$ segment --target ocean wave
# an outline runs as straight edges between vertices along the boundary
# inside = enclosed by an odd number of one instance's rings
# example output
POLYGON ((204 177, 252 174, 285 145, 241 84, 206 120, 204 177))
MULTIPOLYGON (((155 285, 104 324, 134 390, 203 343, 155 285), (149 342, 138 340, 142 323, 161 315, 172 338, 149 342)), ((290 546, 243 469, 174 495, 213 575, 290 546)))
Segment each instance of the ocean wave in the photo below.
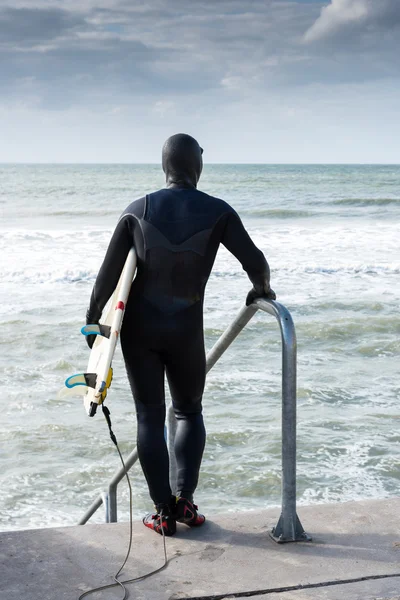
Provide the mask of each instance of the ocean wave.
POLYGON ((334 200, 333 204, 338 206, 342 205, 347 206, 358 206, 362 207, 369 206, 379 206, 396 205, 400 205, 400 198, 341 198, 343 199, 334 200))
POLYGON ((281 209, 256 209, 254 210, 242 210, 241 213, 247 215, 254 217, 265 217, 285 219, 296 218, 309 218, 321 215, 317 213, 310 211, 301 210, 281 209))
POLYGON ((117 209, 95 209, 91 206, 89 211, 88 209, 84 209, 86 210, 76 209, 77 210, 71 209, 44 211, 37 215, 60 217, 66 216, 77 217, 86 217, 88 224, 90 224, 94 217, 103 216, 114 216, 117 220, 121 211, 117 209))
MULTIPOLYGON (((366 314, 358 318, 355 317, 351 318, 346 317, 333 319, 328 323, 325 321, 319 321, 314 318, 305 323, 298 323, 296 329, 300 332, 303 339, 307 338, 309 344, 313 342, 330 344, 335 341, 340 341, 345 343, 348 351, 352 353, 355 349, 361 353, 368 354, 368 352, 372 352, 371 347, 375 348, 375 352, 379 354, 379 347, 385 347, 389 353, 393 353, 398 350, 398 345, 397 340, 390 340, 378 342, 372 337, 372 342, 368 344, 372 336, 378 334, 385 335, 397 335, 400 331, 400 317, 392 316, 390 319, 385 315, 377 317, 370 314, 366 314), (350 347, 350 343, 355 344, 350 347)), ((335 351, 341 351, 337 347, 335 351)))
POLYGON ((100 228, 96 229, 90 228, 85 228, 81 227, 76 229, 33 229, 29 228, 23 229, 18 228, 12 229, 0 229, 0 240, 11 241, 17 241, 26 240, 30 241, 35 240, 56 240, 74 237, 79 239, 84 238, 90 239, 96 237, 107 236, 109 238, 113 231, 111 228, 107 229, 100 228))
MULTIPOLYGON (((357 349, 358 353, 366 357, 388 357, 399 356, 400 352, 400 340, 384 340, 378 342, 374 339, 370 344, 364 344, 360 345, 357 349)), ((387 327, 387 333, 396 332, 396 329, 400 331, 400 322, 394 327, 387 327)), ((377 331, 381 332, 382 328, 377 331)))
MULTIPOLYGON (((73 284, 87 282, 93 283, 99 272, 91 269, 64 269, 59 267, 54 270, 34 270, 26 269, 6 270, 0 271, 1 283, 42 284, 50 283, 73 284)), ((274 277, 276 281, 289 275, 315 275, 324 277, 328 277, 340 275, 361 276, 391 276, 400 274, 400 264, 392 265, 362 265, 330 267, 307 265, 281 266, 274 269, 274 277)), ((219 279, 224 282, 235 281, 242 281, 243 273, 235 270, 234 272, 218 269, 212 273, 210 280, 219 279)))
POLYGON ((326 275, 336 275, 340 274, 359 275, 396 275, 400 274, 400 266, 399 264, 385 266, 381 265, 362 265, 331 267, 305 265, 289 267, 277 267, 274 272, 276 278, 282 275, 282 273, 292 273, 326 275))
POLYGON ((30 272, 24 271, 18 271, 0 272, 0 277, 3 283, 39 284, 56 283, 74 284, 84 282, 88 282, 93 283, 97 275, 98 272, 81 270, 82 271, 74 271, 66 270, 64 271, 46 271, 30 272))

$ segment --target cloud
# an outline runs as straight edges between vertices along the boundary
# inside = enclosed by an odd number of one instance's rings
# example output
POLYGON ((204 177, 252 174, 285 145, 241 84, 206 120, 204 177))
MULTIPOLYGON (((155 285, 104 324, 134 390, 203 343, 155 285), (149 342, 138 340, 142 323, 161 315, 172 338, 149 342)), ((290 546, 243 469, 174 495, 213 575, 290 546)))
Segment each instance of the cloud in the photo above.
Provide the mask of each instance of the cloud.
POLYGON ((27 8, 23 7, 19 8, 5 7, 0 12, 0 46, 11 44, 15 47, 20 45, 25 46, 30 46, 40 43, 44 43, 71 32, 76 31, 85 26, 85 20, 81 16, 59 8, 27 8))
POLYGON ((400 24, 400 2, 396 0, 331 0, 331 3, 321 9, 321 14, 313 24, 306 32, 304 36, 304 41, 309 43, 325 39, 348 34, 352 31, 365 32, 369 33, 374 30, 391 29, 400 24))
POLYGON ((3 96, 13 100, 24 92, 29 80, 30 96, 47 108, 64 108, 69 105, 91 102, 95 105, 109 100, 114 95, 112 105, 119 105, 122 97, 152 96, 151 101, 171 100, 167 96, 187 96, 212 92, 219 94, 230 93, 234 81, 240 82, 235 91, 239 93, 264 86, 264 81, 286 61, 295 60, 296 50, 294 41, 310 22, 310 15, 317 16, 318 4, 313 8, 292 2, 277 3, 271 0, 257 0, 245 5, 240 0, 223 0, 217 3, 208 0, 182 5, 181 0, 151 0, 144 6, 137 6, 124 0, 105 0, 97 2, 90 0, 60 0, 56 8, 47 0, 35 0, 35 9, 24 6, 24 0, 14 0, 14 5, 0 8, 0 59, 4 65, 0 78, 0 88, 3 96), (286 57, 277 57, 280 51, 286 57))
POLYGON ((398 75, 399 36, 371 36, 371 28, 389 29, 398 21, 400 0, 379 0, 380 11, 375 9, 375 0, 334 0, 323 8, 324 0, 255 0, 245 3, 241 0, 202 0, 184 3, 180 0, 150 0, 143 5, 126 0, 52 0, 8 0, 0 8, 0 92, 3 105, 23 101, 39 109, 63 110, 77 106, 109 111, 116 107, 146 102, 150 106, 171 106, 167 103, 204 103, 209 96, 219 105, 278 90, 288 93, 298 87, 318 83, 338 84, 398 75), (349 28, 369 29, 365 36, 346 38, 349 28))

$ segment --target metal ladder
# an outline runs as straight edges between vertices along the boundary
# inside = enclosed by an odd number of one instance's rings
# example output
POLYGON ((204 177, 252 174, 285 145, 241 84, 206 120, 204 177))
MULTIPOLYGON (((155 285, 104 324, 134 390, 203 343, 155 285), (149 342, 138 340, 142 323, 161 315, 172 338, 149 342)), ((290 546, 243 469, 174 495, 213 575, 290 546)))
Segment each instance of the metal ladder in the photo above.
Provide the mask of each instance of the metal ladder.
MULTIPOLYGON (((233 322, 226 330, 215 344, 206 357, 206 373, 210 370, 259 309, 277 318, 280 327, 282 344, 282 508, 280 517, 277 524, 271 531, 271 537, 278 542, 309 541, 310 537, 304 531, 296 512, 296 377, 297 349, 295 329, 292 318, 288 310, 281 303, 271 300, 257 299, 248 307, 243 307, 233 322)), ((107 491, 99 495, 78 523, 84 525, 103 503, 105 508, 106 522, 117 522, 117 486, 126 474, 122 467, 114 475, 109 483, 107 491)), ((172 489, 176 478, 176 466, 173 448, 176 426, 176 420, 171 406, 168 412, 168 445, 170 457, 170 476, 172 489)), ((139 458, 136 447, 125 460, 127 472, 139 458)))

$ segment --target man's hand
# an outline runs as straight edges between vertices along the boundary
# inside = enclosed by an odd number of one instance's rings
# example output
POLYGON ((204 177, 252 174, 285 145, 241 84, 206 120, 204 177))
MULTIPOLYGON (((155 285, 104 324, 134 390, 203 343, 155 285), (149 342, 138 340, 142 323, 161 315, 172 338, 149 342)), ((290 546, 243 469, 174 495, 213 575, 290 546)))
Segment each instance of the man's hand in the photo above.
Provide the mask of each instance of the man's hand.
POLYGON ((254 300, 258 298, 270 299, 275 300, 277 296, 268 283, 264 283, 264 291, 260 293, 260 290, 257 290, 253 287, 249 292, 246 299, 246 307, 253 303, 254 300))

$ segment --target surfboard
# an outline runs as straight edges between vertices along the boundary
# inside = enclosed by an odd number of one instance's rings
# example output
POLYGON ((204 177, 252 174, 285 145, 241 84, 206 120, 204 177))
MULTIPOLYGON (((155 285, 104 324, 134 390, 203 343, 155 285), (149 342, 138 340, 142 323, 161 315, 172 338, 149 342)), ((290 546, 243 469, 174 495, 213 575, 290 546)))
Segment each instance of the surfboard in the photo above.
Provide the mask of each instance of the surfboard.
POLYGON ((102 404, 105 399, 112 380, 113 373, 111 365, 122 324, 126 304, 137 267, 137 256, 133 247, 129 253, 117 286, 103 313, 103 316, 99 324, 89 324, 81 328, 81 333, 87 336, 95 334, 96 338, 90 353, 87 372, 73 375, 67 378, 64 389, 59 395, 63 397, 71 395, 83 395, 83 402, 88 416, 95 416, 99 404, 102 404))

